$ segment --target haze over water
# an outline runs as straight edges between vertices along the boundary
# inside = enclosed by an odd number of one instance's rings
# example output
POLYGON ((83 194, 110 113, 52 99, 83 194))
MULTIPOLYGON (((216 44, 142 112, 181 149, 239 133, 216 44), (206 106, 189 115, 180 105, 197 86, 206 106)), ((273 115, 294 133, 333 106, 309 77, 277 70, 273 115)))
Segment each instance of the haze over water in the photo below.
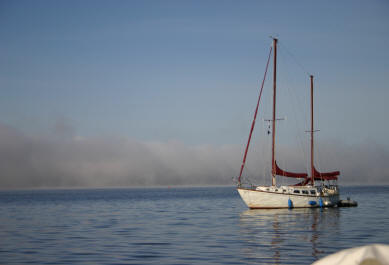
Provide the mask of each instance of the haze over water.
POLYGON ((342 249, 374 243, 389 244, 389 216, 388 212, 389 186, 372 186, 368 187, 341 187, 342 197, 350 196, 359 202, 358 208, 258 210, 248 210, 233 187, 182 188, 39 190, 0 191, 0 238, 0 263, 5 264, 141 264, 309 264, 322 257, 342 249))
MULTIPOLYGON (((387 1, 251 1, 92 1, 6 0, 0 3, 0 263, 5 264, 251 264, 307 264, 340 249, 373 243, 388 243, 388 212, 389 156, 388 90, 389 5, 387 1), (299 128, 287 108, 293 97, 286 93, 288 89, 302 97, 300 107, 307 103, 307 72, 315 76, 315 128, 321 131, 315 135, 315 164, 320 171, 341 170, 340 185, 363 184, 363 187, 342 187, 342 197, 350 196, 359 202, 359 208, 249 211, 233 188, 136 188, 108 189, 114 187, 187 185, 231 185, 238 172, 248 134, 270 43, 269 34, 280 39, 277 105, 277 118, 289 117, 277 126, 277 160, 285 170, 306 170, 307 152, 298 149, 292 130, 304 135, 308 127, 302 122, 299 128), (284 53, 298 58, 298 66, 286 71, 284 53), (296 82, 296 86, 287 79, 288 73, 296 82)), ((271 156, 261 153, 256 142, 266 139, 259 134, 269 135, 263 121, 271 116, 261 107, 244 175, 257 183, 267 183, 266 161, 271 156)), ((266 82, 264 96, 272 94, 271 83, 266 82)))

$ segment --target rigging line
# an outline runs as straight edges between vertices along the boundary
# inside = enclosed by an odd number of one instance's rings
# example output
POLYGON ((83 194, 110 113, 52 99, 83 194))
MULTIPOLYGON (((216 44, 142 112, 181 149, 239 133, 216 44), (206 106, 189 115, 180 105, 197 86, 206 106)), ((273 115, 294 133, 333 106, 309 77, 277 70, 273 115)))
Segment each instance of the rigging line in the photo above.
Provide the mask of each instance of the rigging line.
MULTIPOLYGON (((269 134, 268 122, 265 122, 263 119, 261 122, 262 127, 260 131, 261 135, 262 143, 262 148, 258 149, 261 151, 261 161, 260 165, 262 169, 261 183, 263 183, 267 180, 269 175, 271 162, 267 160, 270 158, 269 152, 271 144, 269 134)), ((265 115, 265 110, 264 112, 264 117, 265 115)))
MULTIPOLYGON (((306 127, 307 126, 306 121, 307 116, 306 111, 303 110, 303 105, 301 101, 300 101, 290 83, 295 83, 292 77, 289 72, 290 71, 285 71, 285 75, 281 77, 282 80, 285 84, 286 89, 289 95, 289 99, 293 102, 290 104, 292 112, 292 118, 297 126, 297 129, 301 129, 306 127), (304 126, 301 126, 301 120, 296 117, 305 117, 305 122, 303 121, 304 126)), ((306 154, 304 147, 304 142, 302 138, 302 135, 296 132, 295 135, 298 141, 297 140, 303 160, 305 160, 306 154)), ((307 164, 303 167, 308 171, 308 166, 307 164)), ((284 58, 280 55, 280 59, 284 58)), ((304 130, 299 130, 302 131, 304 130)))
MULTIPOLYGON (((256 164, 258 166, 259 164, 260 168, 255 172, 259 172, 259 177, 257 174, 256 176, 258 179, 262 177, 260 176, 264 176, 263 168, 261 164, 262 161, 264 156, 263 143, 266 138, 264 137, 262 132, 263 132, 265 128, 264 124, 260 119, 259 122, 259 134, 258 138, 259 138, 257 145, 257 148, 254 150, 258 150, 258 153, 256 153, 257 157, 259 157, 256 164), (262 173, 260 170, 262 167, 262 173)), ((262 179, 260 179, 261 181, 262 183, 262 179)))
MULTIPOLYGON (((297 104, 293 104, 293 110, 295 114, 298 112, 300 113, 299 117, 306 117, 306 112, 303 111, 302 106, 303 106, 296 95, 290 91, 290 94, 292 94, 293 98, 297 104), (297 108, 297 112, 296 110, 297 108)), ((306 136, 303 134, 297 134, 297 135, 299 142, 300 151, 302 152, 304 161, 305 160, 306 162, 308 160, 306 158, 308 153, 307 153, 305 148, 304 148, 306 145, 305 136, 303 141, 303 135, 306 136)), ((301 126, 301 120, 300 120, 296 118, 295 117, 296 123, 300 129, 304 127, 305 128, 307 128, 306 121, 308 119, 304 119, 304 121, 302 122, 304 125, 305 126, 301 126)), ((305 169, 306 169, 308 173, 308 170, 309 167, 306 163, 305 165, 305 169)))
MULTIPOLYGON (((297 139, 298 144, 300 151, 302 154, 302 159, 305 160, 306 154, 304 147, 302 136, 300 133, 295 132, 295 136, 297 139)), ((291 104, 292 108, 291 108, 293 113, 292 117, 298 129, 301 129, 301 124, 299 119, 297 119, 297 112, 295 106, 297 104, 291 104)), ((287 90, 292 100, 298 102, 296 95, 293 92, 292 94, 292 90, 289 85, 288 87, 287 85, 287 90)), ((307 165, 303 166, 305 167, 306 171, 308 171, 308 169, 307 165)))
MULTIPOLYGON (((272 143, 271 131, 272 131, 270 122, 263 120, 263 122, 268 126, 266 126, 268 130, 266 131, 266 135, 264 136, 266 140, 265 150, 267 151, 265 158, 265 170, 266 174, 264 175, 265 179, 263 183, 266 183, 267 185, 271 185, 272 167, 271 151, 272 143)), ((272 92, 269 88, 267 95, 265 94, 268 97, 263 102, 264 108, 263 106, 264 112, 263 117, 271 117, 272 113, 272 92)))
MULTIPOLYGON (((298 97, 296 93, 291 93, 296 104, 293 105, 293 110, 297 110, 299 114, 298 118, 299 117, 305 117, 301 120, 297 120, 299 128, 309 128, 308 121, 309 121, 309 117, 308 112, 305 106, 306 106, 305 102, 307 102, 308 97, 305 97, 305 92, 303 98, 299 97, 298 97), (303 124, 303 126, 300 125, 303 124)), ((308 173, 309 171, 310 173, 309 168, 310 168, 309 159, 307 159, 309 152, 309 146, 305 136, 304 138, 303 135, 306 136, 305 132, 304 134, 300 135, 299 133, 299 142, 301 150, 304 156, 304 158, 306 162, 305 167, 308 173)), ((304 83, 303 88, 307 87, 307 81, 304 77, 304 83)))
MULTIPOLYGON (((322 172, 322 169, 320 163, 321 165, 320 160, 320 154, 319 156, 320 152, 318 146, 318 144, 315 144, 315 148, 314 153, 315 151, 315 157, 317 158, 316 161, 315 165, 317 168, 319 172, 322 172)), ((323 180, 323 178, 321 174, 320 174, 321 180, 322 182, 323 180)), ((317 136, 316 136, 315 135, 316 143, 318 138, 317 136)))
POLYGON ((315 151, 314 149, 316 159, 315 160, 316 163, 315 164, 317 168, 320 171, 318 172, 323 172, 321 171, 322 169, 320 163, 321 159, 320 158, 320 152, 319 148, 320 148, 318 144, 317 143, 319 139, 318 138, 320 137, 316 136, 315 137, 316 142, 315 145, 315 151))
MULTIPOLYGON (((259 168, 258 172, 260 172, 259 179, 260 177, 260 183, 264 183, 267 179, 268 174, 267 173, 267 158, 270 157, 268 153, 266 151, 270 149, 268 145, 269 141, 268 132, 268 123, 261 119, 260 121, 259 134, 258 148, 255 150, 259 150, 258 154, 260 158, 257 164, 261 168, 259 168)), ((265 105, 262 106, 263 112, 263 116, 266 116, 265 105)), ((267 100, 262 99, 264 105, 266 101, 267 100)), ((266 97, 266 93, 262 96, 266 97)))
POLYGON ((262 95, 264 84, 266 77, 270 60, 271 55, 272 51, 272 47, 270 47, 270 49, 266 66, 266 71, 265 69, 264 77, 262 81, 259 97, 257 103, 255 112, 251 128, 248 141, 247 144, 244 156, 242 163, 238 180, 239 186, 240 184, 241 176, 242 174, 246 159, 248 150, 250 143, 252 134, 255 124, 256 117, 257 115, 261 97, 262 95))
MULTIPOLYGON (((283 78, 281 77, 290 91, 294 91, 295 89, 292 88, 291 83, 295 84, 294 86, 296 86, 296 82, 297 80, 295 76, 296 75, 292 75, 288 72, 290 71, 285 71, 285 74, 286 78, 283 78)), ((300 117, 305 117, 305 119, 308 119, 308 115, 307 111, 304 111, 303 108, 305 105, 306 100, 304 95, 304 100, 302 103, 301 100, 296 95, 296 93, 291 93, 294 97, 296 101, 298 108, 299 111, 302 116, 300 117), (304 101, 304 105, 303 103, 304 101)), ((304 88, 306 84, 306 82, 307 82, 305 78, 304 79, 304 88)), ((280 59, 282 59, 285 57, 281 56, 280 55, 280 59)), ((283 55, 283 52, 281 52, 281 55, 283 55)), ((304 122, 307 123, 307 121, 304 122)), ((307 125, 309 124, 304 124, 307 125)))
MULTIPOLYGON (((315 136, 316 141, 315 148, 314 153, 315 151, 315 157, 318 158, 314 161, 316 161, 317 168, 319 172, 322 172, 321 163, 319 162, 323 160, 321 160, 320 149, 319 151, 320 146, 316 143, 320 142, 317 140, 320 140, 318 136, 315 136)), ((323 178, 322 175, 321 176, 320 174, 321 178, 323 178)))
POLYGON ((302 64, 302 63, 299 62, 293 54, 294 53, 290 52, 282 42, 279 42, 279 44, 284 48, 286 52, 292 59, 296 64, 297 65, 298 65, 305 74, 309 76, 312 74, 308 72, 302 64))

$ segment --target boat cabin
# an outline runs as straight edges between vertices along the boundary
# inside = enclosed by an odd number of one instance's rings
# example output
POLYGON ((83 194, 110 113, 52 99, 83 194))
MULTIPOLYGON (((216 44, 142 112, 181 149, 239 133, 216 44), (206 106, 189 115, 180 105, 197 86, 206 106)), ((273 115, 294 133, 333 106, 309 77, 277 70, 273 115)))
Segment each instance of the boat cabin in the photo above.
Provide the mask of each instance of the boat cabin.
POLYGON ((304 195, 319 196, 321 191, 317 188, 319 187, 307 186, 301 186, 303 187, 295 186, 282 186, 278 187, 274 186, 260 186, 256 187, 256 190, 261 191, 289 194, 300 195, 304 195))

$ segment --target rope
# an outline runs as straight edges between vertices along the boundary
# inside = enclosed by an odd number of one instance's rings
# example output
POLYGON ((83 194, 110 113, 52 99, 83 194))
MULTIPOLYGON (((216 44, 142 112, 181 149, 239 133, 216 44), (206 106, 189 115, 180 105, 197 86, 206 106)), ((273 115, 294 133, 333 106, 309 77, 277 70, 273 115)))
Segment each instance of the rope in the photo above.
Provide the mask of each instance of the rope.
POLYGON ((309 76, 311 75, 305 68, 296 58, 286 47, 282 42, 279 42, 279 43, 288 54, 293 60, 296 64, 297 65, 300 67, 303 72, 309 76))
POLYGON ((241 178, 244 167, 246 160, 247 154, 249 147, 253 130, 254 128, 257 115, 260 102, 263 90, 264 84, 266 77, 270 60, 271 55, 272 51, 272 47, 271 46, 269 53, 263 80, 262 81, 259 97, 257 103, 255 112, 251 128, 247 144, 245 151, 244 156, 242 163, 238 180, 238 183, 240 186, 241 182, 241 178))
MULTIPOLYGON (((302 103, 300 98, 297 97, 294 86, 290 84, 295 84, 297 80, 295 75, 291 75, 290 72, 285 69, 283 75, 280 75, 280 85, 282 82, 283 86, 279 85, 281 90, 284 86, 289 96, 287 100, 292 102, 292 104, 288 105, 288 109, 292 112, 290 116, 292 120, 296 126, 298 131, 294 131, 295 136, 301 158, 306 161, 307 161, 306 157, 307 153, 305 149, 304 141, 301 133, 300 132, 307 126, 306 122, 307 118, 307 114, 303 106, 306 105, 302 103), (304 126, 301 125, 304 124, 304 126)), ((284 60, 287 59, 283 57, 285 54, 281 48, 280 51, 280 60, 284 60)), ((306 171, 308 171, 309 166, 306 163, 304 166, 306 171)))

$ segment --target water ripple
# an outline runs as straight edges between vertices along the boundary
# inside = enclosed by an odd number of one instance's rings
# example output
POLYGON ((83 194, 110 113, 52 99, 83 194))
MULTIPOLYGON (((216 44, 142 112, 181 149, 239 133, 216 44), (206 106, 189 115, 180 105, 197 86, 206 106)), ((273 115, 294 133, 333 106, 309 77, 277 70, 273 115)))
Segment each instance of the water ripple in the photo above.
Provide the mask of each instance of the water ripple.
POLYGON ((248 210, 232 187, 217 188, 127 189, 4 191, 0 192, 0 257, 1 264, 174 264, 309 264, 321 257, 344 248, 373 243, 389 243, 389 217, 387 204, 376 202, 386 202, 389 197, 389 187, 345 187, 344 192, 360 202, 358 208, 318 209, 248 210))

